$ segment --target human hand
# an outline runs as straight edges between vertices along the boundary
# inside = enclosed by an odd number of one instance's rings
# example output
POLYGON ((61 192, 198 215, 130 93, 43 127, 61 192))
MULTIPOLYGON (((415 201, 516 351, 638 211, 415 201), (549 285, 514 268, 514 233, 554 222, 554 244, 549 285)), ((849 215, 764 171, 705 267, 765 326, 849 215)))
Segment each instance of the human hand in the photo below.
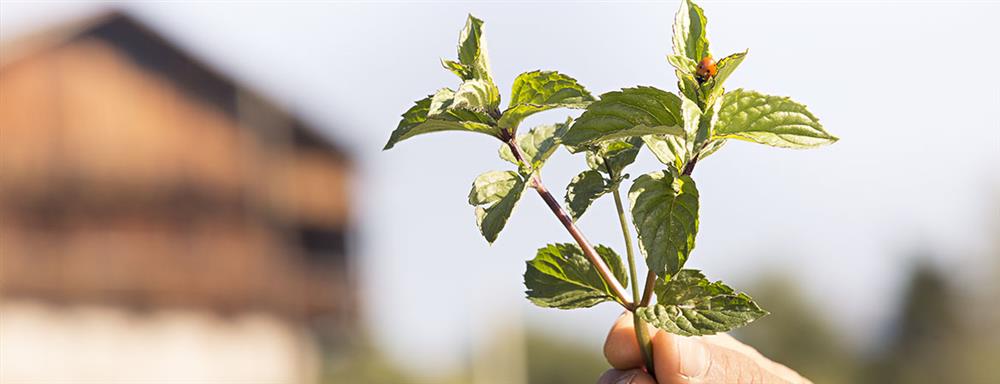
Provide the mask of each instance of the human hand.
POLYGON ((604 354, 613 369, 607 371, 598 379, 598 384, 690 384, 707 383, 808 384, 812 382, 785 366, 769 360, 754 349, 725 334, 695 337, 678 336, 650 327, 652 338, 656 380, 642 369, 644 363, 636 337, 631 313, 626 313, 617 319, 610 331, 604 347, 604 354))

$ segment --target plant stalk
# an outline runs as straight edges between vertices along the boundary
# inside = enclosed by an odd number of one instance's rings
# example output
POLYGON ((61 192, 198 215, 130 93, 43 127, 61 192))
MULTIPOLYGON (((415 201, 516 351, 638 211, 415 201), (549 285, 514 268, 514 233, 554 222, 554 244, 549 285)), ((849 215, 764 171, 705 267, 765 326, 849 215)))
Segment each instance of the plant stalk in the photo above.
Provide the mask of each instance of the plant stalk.
MULTIPOLYGON (((630 311, 634 310, 634 302, 628 299, 625 290, 613 274, 608 266, 598 254, 560 204, 543 184, 538 173, 534 171, 531 182, 534 188, 581 248, 585 256, 612 290, 618 301, 624 308, 630 311)), ((516 159, 522 163, 527 163, 524 155, 512 134, 506 141, 516 159)))
POLYGON ((656 276, 654 271, 650 270, 647 274, 645 282, 646 282, 642 297, 638 305, 640 307, 648 306, 652 298, 652 294, 654 290, 656 276))
POLYGON ((637 274, 636 269, 634 253, 632 245, 631 236, 624 210, 622 201, 619 190, 615 187, 613 194, 624 239, 631 283, 631 289, 633 296, 633 302, 639 302, 641 298, 638 286, 637 274))
MULTIPOLYGON (((630 232, 618 186, 616 185, 613 191, 613 195, 625 243, 628 263, 630 280, 634 303, 639 303, 641 300, 637 275, 637 271, 632 241, 630 232)), ((642 353, 647 371, 650 375, 655 375, 652 352, 652 342, 650 338, 646 324, 635 312, 638 307, 632 309, 634 327, 638 344, 642 353)))

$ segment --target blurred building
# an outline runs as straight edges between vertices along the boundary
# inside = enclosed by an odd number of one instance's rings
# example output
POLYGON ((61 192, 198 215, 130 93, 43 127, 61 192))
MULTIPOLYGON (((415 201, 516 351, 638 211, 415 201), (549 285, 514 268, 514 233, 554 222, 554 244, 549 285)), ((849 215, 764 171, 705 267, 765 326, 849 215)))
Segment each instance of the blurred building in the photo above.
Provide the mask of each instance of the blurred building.
POLYGON ((122 14, 111 14, 3 44, 0 59, 0 341, 0 382, 230 382, 307 383, 317 380, 320 357, 352 332, 356 310, 347 268, 350 262, 347 241, 351 228, 351 163, 343 151, 309 126, 267 100, 199 62, 135 20, 122 14))

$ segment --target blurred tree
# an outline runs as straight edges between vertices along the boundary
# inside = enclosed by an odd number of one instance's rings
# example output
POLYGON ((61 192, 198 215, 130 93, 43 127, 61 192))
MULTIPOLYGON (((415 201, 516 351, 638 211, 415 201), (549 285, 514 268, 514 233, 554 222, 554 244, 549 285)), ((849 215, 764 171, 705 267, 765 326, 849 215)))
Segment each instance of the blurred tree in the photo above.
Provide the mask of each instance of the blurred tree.
POLYGON ((535 384, 592 383, 609 367, 603 356, 601 349, 590 345, 585 345, 566 338, 561 338, 549 332, 534 330, 528 332, 526 341, 527 357, 528 383, 535 384))
MULTIPOLYGON (((537 329, 530 330, 524 335, 511 334, 503 332, 496 334, 491 344, 484 347, 488 351, 501 351, 508 337, 525 337, 524 352, 527 365, 528 383, 537 384, 592 383, 609 367, 604 359, 600 348, 584 344, 537 329)), ((454 384, 471 382, 467 372, 444 373, 434 378, 418 377, 406 371, 385 357, 372 343, 362 341, 355 344, 345 356, 329 356, 325 362, 325 371, 322 382, 331 384, 348 383, 383 384, 425 384, 429 383, 454 384)))
POLYGON ((1000 257, 1000 183, 995 189, 997 198, 993 203, 991 221, 985 228, 987 234, 992 234, 990 247, 983 255, 990 272, 982 281, 973 282, 971 296, 965 305, 968 321, 963 343, 960 352, 960 365, 957 369, 967 375, 967 383, 1000 383, 1000 364, 994 363, 1000 360, 1000 257))
MULTIPOLYGON (((874 383, 1000 383, 1000 342, 1000 238, 997 234, 1000 227, 1000 215, 987 215, 991 222, 985 223, 992 240, 991 248, 983 254, 983 263, 970 268, 989 268, 993 273, 983 280, 971 279, 958 273, 945 273, 926 264, 919 264, 913 271, 901 307, 885 349, 871 361, 864 371, 861 382, 874 383)), ((993 212, 1000 212, 1000 198, 993 201, 993 212)))
POLYGON ((732 333, 735 337, 758 349, 764 355, 788 366, 817 383, 851 383, 858 362, 846 347, 840 343, 839 339, 820 314, 799 294, 800 289, 785 276, 774 274, 763 277, 749 290, 762 306, 771 312, 770 316, 732 333))
POLYGON ((890 337, 881 356, 873 360, 864 373, 864 381, 874 383, 938 383, 955 382, 958 364, 955 360, 961 333, 961 324, 955 307, 956 297, 941 274, 927 264, 920 264, 914 269, 904 295, 900 312, 891 328, 890 337))
POLYGON ((450 384, 468 383, 459 372, 445 372, 433 378, 421 377, 408 372, 389 359, 368 340, 359 340, 343 354, 325 356, 323 374, 321 382, 330 384, 353 383, 376 384, 427 384, 431 383, 450 384))
POLYGON ((998 318, 986 315, 993 310, 980 311, 976 308, 995 308, 998 299, 995 288, 984 286, 971 287, 974 294, 963 296, 959 294, 940 271, 922 263, 914 270, 904 297, 901 309, 883 353, 873 359, 865 370, 861 381, 869 383, 1000 383, 1000 367, 994 361, 1000 361, 1000 345, 997 334, 998 318))

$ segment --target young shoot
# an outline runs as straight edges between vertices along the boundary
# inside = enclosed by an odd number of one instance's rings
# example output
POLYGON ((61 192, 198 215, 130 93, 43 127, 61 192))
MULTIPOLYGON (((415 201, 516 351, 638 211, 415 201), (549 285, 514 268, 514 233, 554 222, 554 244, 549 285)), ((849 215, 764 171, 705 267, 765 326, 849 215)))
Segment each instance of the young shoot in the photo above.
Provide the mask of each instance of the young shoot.
POLYGON ((684 0, 673 21, 672 53, 666 57, 677 77, 677 94, 647 85, 625 88, 595 97, 575 79, 559 72, 534 70, 516 76, 505 108, 501 109, 501 93, 492 78, 482 21, 470 15, 459 37, 457 60, 441 60, 443 66, 460 78, 456 89, 443 88, 420 100, 405 113, 384 149, 417 135, 441 131, 475 132, 500 141, 499 156, 511 163, 511 169, 486 171, 473 180, 469 198, 481 233, 489 244, 496 241, 518 202, 529 188, 539 195, 575 242, 543 245, 527 263, 524 278, 527 298, 537 306, 562 309, 587 308, 603 302, 614 302, 632 313, 648 371, 652 373, 652 351, 646 323, 681 336, 708 335, 741 327, 767 314, 751 297, 719 281, 710 281, 701 271, 683 268, 694 250, 699 221, 699 192, 692 174, 697 164, 723 147, 730 139, 783 148, 806 149, 837 142, 804 105, 787 98, 741 89, 726 91, 724 84, 748 54, 745 50, 714 60, 706 34, 706 19, 700 6, 684 0), (625 260, 609 246, 591 244, 576 223, 596 199, 612 195, 625 246, 625 260), (586 168, 572 179, 561 203, 541 180, 544 163, 561 147, 584 156, 586 168), (519 132, 521 121, 534 113, 557 108, 584 109, 581 116, 519 132), (645 147, 664 167, 638 176, 627 186, 627 206, 621 192, 629 177, 625 170, 645 147), (640 285, 633 246, 633 229, 637 239, 638 251, 649 270, 640 285))

